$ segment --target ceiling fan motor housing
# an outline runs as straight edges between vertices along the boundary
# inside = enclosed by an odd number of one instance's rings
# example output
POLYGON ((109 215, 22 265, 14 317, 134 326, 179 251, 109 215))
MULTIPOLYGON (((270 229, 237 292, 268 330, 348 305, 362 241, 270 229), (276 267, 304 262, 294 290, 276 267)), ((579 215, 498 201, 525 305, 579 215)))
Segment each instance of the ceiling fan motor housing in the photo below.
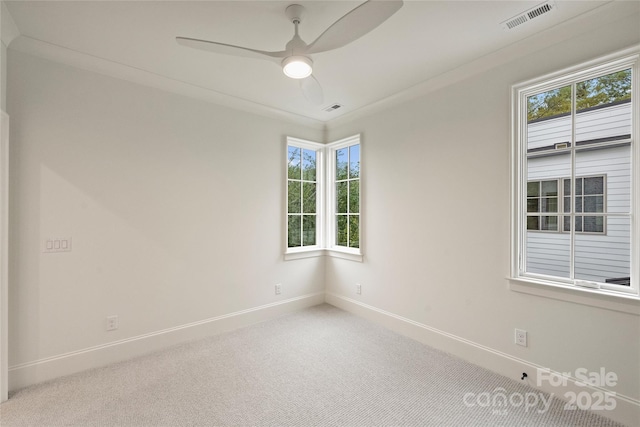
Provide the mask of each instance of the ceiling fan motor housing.
POLYGON ((304 17, 305 11, 304 6, 297 4, 292 4, 286 8, 285 13, 289 20, 294 23, 298 23, 302 22, 302 18, 304 17))

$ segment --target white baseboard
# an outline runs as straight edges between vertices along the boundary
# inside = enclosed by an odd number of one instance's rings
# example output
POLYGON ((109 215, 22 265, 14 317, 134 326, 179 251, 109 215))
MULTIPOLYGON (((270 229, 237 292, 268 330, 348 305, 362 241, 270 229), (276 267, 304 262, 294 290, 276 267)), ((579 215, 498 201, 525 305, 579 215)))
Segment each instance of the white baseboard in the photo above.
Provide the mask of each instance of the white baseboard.
POLYGON ((524 380, 529 385, 544 392, 552 394, 561 399, 566 400, 566 393, 580 394, 586 391, 591 395, 596 394, 612 396, 615 401, 615 408, 611 410, 599 410, 594 412, 618 422, 630 426, 640 426, 640 401, 636 399, 615 393, 615 391, 582 383, 576 378, 564 376, 552 370, 549 374, 566 380, 564 385, 552 386, 547 379, 538 379, 538 373, 546 368, 527 361, 417 322, 340 295, 330 292, 326 292, 326 302, 339 308, 353 313, 382 325, 396 332, 461 358, 481 367, 485 368, 507 377, 519 380, 524 371, 529 376, 524 380))
POLYGON ((24 387, 67 375, 129 359, 173 345, 225 332, 281 316, 305 308, 324 303, 325 296, 324 292, 318 292, 219 316, 175 327, 117 341, 10 367, 8 372, 9 390, 13 391, 24 387))

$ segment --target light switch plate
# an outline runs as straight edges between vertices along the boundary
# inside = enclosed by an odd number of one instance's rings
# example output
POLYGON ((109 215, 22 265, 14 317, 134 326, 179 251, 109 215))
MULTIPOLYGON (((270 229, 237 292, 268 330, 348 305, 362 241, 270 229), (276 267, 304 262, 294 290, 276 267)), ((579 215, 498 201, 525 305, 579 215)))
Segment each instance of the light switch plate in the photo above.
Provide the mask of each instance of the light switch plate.
POLYGON ((70 252, 72 248, 72 237, 54 237, 48 238, 44 241, 43 251, 44 253, 65 252, 70 252))

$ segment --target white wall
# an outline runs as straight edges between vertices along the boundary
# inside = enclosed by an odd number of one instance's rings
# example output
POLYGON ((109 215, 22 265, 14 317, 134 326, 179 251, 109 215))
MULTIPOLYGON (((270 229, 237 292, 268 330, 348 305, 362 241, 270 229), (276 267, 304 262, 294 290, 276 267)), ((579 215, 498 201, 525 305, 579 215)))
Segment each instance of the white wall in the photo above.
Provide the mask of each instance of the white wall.
POLYGON ((324 260, 320 258, 283 262, 283 230, 285 135, 321 141, 323 132, 256 115, 248 114, 39 59, 10 49, 8 111, 11 117, 11 191, 9 365, 13 367, 120 340, 324 290, 324 260), (42 254, 44 239, 52 237, 72 237, 72 253, 42 254), (105 316, 119 315, 119 331, 105 332, 105 316), (274 296, 274 284, 282 283, 282 296, 274 296))
POLYGON ((640 41, 637 14, 559 44, 431 92, 425 96, 387 110, 331 126, 328 132, 329 141, 362 131, 364 262, 358 263, 332 258, 327 260, 327 291, 377 308, 526 361, 562 372, 573 372, 581 366, 595 372, 601 367, 617 373, 620 381, 613 391, 636 399, 640 398, 640 318, 636 315, 514 292, 508 286, 510 259, 510 173, 510 86, 626 47, 640 41), (529 348, 514 345, 514 328, 526 329, 529 334, 529 348), (355 282, 362 284, 362 296, 355 293, 355 282))
MULTIPOLYGON (((2 135, 9 135, 5 128, 8 124, 8 120, 5 113, 6 107, 6 61, 7 51, 4 42, 0 39, 0 117, 0 169, 0 191, 5 194, 0 194, 0 402, 5 401, 8 397, 8 376, 7 372, 8 366, 7 353, 8 329, 8 294, 7 283, 8 275, 6 270, 7 250, 6 240, 7 236, 6 228, 7 222, 6 204, 8 201, 7 193, 8 183, 6 178, 8 174, 6 167, 8 163, 7 155, 5 150, 8 149, 8 141, 2 135)), ((2 7, 0 7, 0 22, 2 22, 2 7)))
POLYGON ((6 70, 7 58, 7 49, 4 43, 0 42, 0 95, 0 109, 6 112, 6 80, 7 74, 6 70))

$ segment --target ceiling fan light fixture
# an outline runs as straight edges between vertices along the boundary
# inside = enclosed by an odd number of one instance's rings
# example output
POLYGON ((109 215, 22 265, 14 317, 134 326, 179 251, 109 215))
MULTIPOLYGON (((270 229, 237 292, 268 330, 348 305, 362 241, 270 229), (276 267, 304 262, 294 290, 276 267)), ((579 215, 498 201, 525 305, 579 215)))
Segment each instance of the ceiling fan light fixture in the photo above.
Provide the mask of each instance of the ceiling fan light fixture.
POLYGON ((283 60, 282 65, 284 74, 291 78, 298 79, 302 79, 307 77, 312 74, 312 67, 313 63, 311 59, 305 56, 289 56, 283 60))

